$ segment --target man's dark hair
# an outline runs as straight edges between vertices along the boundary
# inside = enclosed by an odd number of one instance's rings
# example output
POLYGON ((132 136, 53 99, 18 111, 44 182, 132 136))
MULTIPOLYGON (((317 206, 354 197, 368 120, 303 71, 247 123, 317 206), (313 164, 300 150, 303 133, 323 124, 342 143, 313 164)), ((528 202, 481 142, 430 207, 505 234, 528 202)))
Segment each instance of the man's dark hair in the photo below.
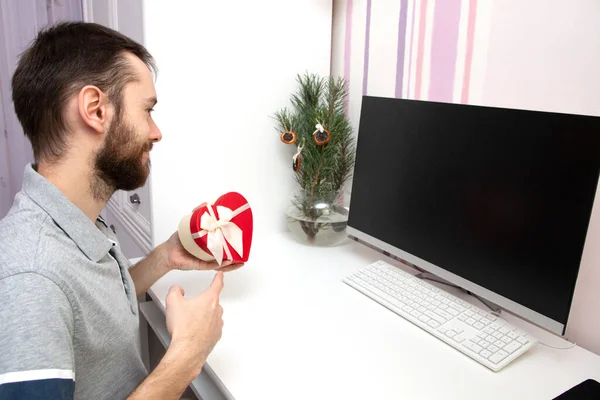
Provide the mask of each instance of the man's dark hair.
POLYGON ((64 116, 67 99, 87 85, 94 85, 107 94, 109 100, 114 107, 117 117, 121 115, 122 103, 122 91, 126 83, 135 80, 135 74, 124 55, 128 52, 140 58, 152 72, 156 74, 156 68, 153 58, 142 45, 113 30, 97 24, 80 22, 63 22, 41 30, 31 45, 21 56, 12 80, 12 97, 16 114, 32 146, 35 160, 57 161, 63 154, 68 141, 64 116))

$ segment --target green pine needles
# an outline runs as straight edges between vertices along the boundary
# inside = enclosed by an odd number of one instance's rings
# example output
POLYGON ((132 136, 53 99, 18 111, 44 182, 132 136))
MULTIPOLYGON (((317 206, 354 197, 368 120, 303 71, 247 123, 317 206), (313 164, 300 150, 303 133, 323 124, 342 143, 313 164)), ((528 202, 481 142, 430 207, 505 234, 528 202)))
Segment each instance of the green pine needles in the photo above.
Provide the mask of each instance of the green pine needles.
POLYGON ((355 158, 355 142, 351 126, 345 114, 346 101, 348 94, 347 86, 343 78, 325 77, 307 73, 296 77, 299 87, 296 93, 291 96, 292 109, 284 108, 276 112, 274 116, 278 123, 281 140, 295 147, 297 156, 290 163, 290 168, 295 168, 295 178, 305 193, 306 198, 302 207, 307 215, 317 219, 318 215, 309 215, 317 211, 311 207, 316 198, 332 204, 339 192, 351 177, 355 158), (318 123, 322 126, 323 130, 318 129, 318 123))

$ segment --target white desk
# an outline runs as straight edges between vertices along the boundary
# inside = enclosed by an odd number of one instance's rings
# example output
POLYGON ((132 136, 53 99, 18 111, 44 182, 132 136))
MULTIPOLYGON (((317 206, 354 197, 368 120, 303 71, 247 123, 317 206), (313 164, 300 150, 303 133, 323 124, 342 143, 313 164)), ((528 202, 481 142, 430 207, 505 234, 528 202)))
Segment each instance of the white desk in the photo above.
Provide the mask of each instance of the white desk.
MULTIPOLYGON (((340 281, 346 275, 379 259, 410 269, 361 244, 349 240, 343 245, 332 248, 311 247, 298 243, 285 233, 268 237, 255 237, 249 262, 242 269, 225 275, 225 285, 221 296, 225 324, 222 338, 208 359, 209 368, 229 391, 228 397, 240 400, 257 399, 483 399, 550 399, 587 378, 600 379, 600 357, 579 347, 558 351, 539 344, 500 372, 494 373, 340 281)), ((148 293, 164 313, 164 301, 170 285, 178 284, 185 288, 186 296, 195 296, 209 286, 214 272, 173 271, 157 282, 148 293)), ((568 347, 570 343, 509 315, 503 315, 505 319, 537 336, 541 342, 560 347, 568 347)), ((478 300, 449 291, 479 306, 478 300)))

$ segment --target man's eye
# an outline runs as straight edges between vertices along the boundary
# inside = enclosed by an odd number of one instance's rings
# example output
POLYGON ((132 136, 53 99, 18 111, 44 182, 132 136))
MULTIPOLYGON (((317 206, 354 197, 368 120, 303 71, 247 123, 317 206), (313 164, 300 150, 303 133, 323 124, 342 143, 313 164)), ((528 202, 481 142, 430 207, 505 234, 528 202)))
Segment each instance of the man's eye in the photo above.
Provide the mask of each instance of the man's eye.
POLYGON ((150 114, 155 110, 152 108, 149 109, 147 109, 147 112, 150 114))

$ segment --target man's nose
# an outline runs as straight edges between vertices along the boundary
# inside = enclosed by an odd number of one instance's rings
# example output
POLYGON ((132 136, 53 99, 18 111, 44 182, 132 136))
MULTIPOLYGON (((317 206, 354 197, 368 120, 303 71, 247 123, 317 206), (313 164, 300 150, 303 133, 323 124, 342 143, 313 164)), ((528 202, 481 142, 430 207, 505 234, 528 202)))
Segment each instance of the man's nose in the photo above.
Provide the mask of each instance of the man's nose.
POLYGON ((153 142, 159 142, 161 139, 162 141, 162 134, 159 128, 155 125, 154 126, 149 137, 149 139, 153 142))

